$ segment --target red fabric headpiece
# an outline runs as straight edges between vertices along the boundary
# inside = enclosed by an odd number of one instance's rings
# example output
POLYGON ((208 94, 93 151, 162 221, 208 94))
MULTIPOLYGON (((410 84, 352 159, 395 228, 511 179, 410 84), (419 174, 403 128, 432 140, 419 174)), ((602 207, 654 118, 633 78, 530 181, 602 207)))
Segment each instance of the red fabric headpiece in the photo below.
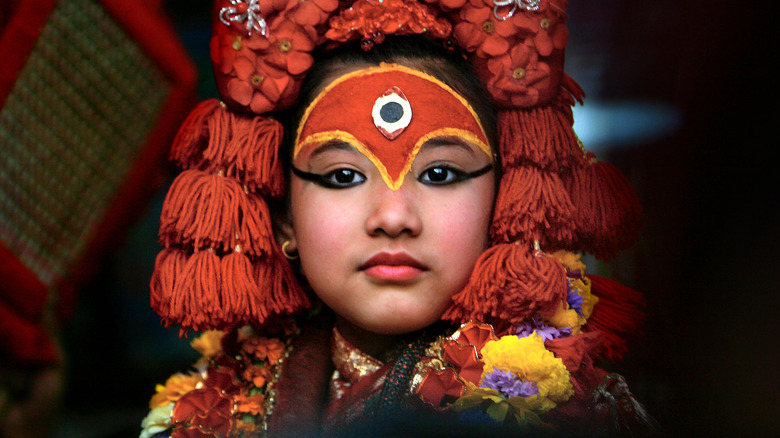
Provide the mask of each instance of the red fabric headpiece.
POLYGON ((466 100, 445 84, 431 76, 407 67, 389 64, 360 70, 344 75, 327 86, 309 105, 299 125, 293 160, 305 158, 317 147, 334 139, 352 145, 373 162, 382 175, 386 184, 393 190, 400 188, 419 150, 426 141, 438 137, 459 137, 477 146, 492 158, 492 152, 480 120, 466 100))

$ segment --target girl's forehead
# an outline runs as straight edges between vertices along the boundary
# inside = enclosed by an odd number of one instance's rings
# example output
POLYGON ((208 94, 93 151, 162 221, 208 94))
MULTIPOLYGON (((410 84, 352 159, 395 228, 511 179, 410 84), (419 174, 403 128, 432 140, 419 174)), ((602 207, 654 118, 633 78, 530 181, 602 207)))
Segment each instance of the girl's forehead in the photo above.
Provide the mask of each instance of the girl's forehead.
POLYGON ((430 140, 441 137, 458 138, 476 146, 492 159, 492 153, 480 119, 467 101, 443 82, 427 74, 410 68, 392 64, 383 64, 347 73, 327 85, 306 109, 298 127, 293 157, 294 161, 304 159, 319 147, 337 141, 350 144, 371 160, 380 171, 389 187, 396 189, 400 187, 422 145, 430 140))

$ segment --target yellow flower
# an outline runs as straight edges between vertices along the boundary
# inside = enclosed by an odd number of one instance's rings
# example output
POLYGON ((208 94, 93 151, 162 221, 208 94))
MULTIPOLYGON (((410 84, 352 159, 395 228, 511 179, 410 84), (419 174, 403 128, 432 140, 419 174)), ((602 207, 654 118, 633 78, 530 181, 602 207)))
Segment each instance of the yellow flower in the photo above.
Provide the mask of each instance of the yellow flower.
POLYGON ((199 352, 204 358, 210 358, 215 356, 222 351, 221 340, 225 333, 217 330, 210 330, 204 332, 202 335, 194 339, 191 343, 192 348, 199 352))
POLYGON ((579 270, 580 272, 584 274, 586 269, 586 265, 580 261, 582 255, 571 252, 563 250, 560 250, 548 255, 559 260, 568 270, 573 271, 579 270))
POLYGON ((569 373, 562 361, 544 347, 544 343, 541 337, 535 332, 529 336, 522 338, 515 336, 505 336, 497 341, 489 341, 481 351, 484 364, 482 378, 486 374, 493 371, 494 367, 504 370, 512 371, 523 380, 535 382, 539 391, 540 410, 544 412, 555 407, 556 403, 568 400, 574 393, 570 378, 569 373))
POLYGON ((561 301, 558 305, 558 307, 554 314, 548 318, 546 322, 555 327, 560 329, 564 328, 571 327, 571 334, 579 334, 581 325, 585 322, 585 319, 580 317, 575 310, 570 308, 565 301, 561 301))
POLYGON ((585 319, 589 318, 592 313, 594 306, 598 303, 599 299, 594 295, 591 294, 591 280, 584 276, 580 279, 575 279, 571 281, 571 286, 577 289, 580 295, 583 299, 581 310, 585 319))
POLYGON ((171 427, 171 419, 174 403, 169 403, 152 409, 142 422, 141 426, 143 430, 138 438, 150 438, 154 435, 171 427))
POLYGON ((186 375, 178 373, 169 378, 164 385, 157 384, 156 389, 156 393, 150 401, 150 409, 154 409, 179 400, 185 394, 195 389, 199 383, 204 379, 199 375, 186 375))

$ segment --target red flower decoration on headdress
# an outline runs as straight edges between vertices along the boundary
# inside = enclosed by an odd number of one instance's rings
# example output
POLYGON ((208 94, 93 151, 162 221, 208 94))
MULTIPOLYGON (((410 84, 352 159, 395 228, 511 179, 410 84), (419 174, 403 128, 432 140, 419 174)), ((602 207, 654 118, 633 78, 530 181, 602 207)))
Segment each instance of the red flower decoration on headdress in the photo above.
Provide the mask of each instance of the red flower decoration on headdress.
POLYGON ((449 21, 438 17, 435 11, 423 4, 413 0, 358 0, 349 8, 342 10, 339 15, 331 19, 330 28, 325 34, 326 38, 333 41, 343 42, 360 39, 367 43, 364 47, 368 49, 375 43, 381 43, 386 35, 426 34, 434 38, 446 38, 450 35, 452 26, 449 21))
POLYGON ((310 52, 315 48, 316 32, 309 26, 301 26, 290 20, 284 15, 280 15, 270 26, 269 33, 273 43, 265 59, 269 64, 286 71, 293 76, 297 76, 306 72, 314 62, 310 52))
POLYGON ((564 49, 568 40, 568 28, 564 23, 567 17, 565 13, 566 1, 561 7, 557 3, 562 1, 557 1, 543 0, 539 4, 539 9, 535 11, 531 11, 524 13, 516 13, 506 20, 518 29, 519 33, 527 32, 533 35, 533 45, 542 57, 550 56, 554 49, 560 50, 564 49))
POLYGON ((541 97, 540 91, 546 91, 550 86, 550 69, 549 65, 538 60, 538 53, 526 44, 516 44, 507 53, 499 57, 491 58, 486 61, 487 69, 490 73, 486 87, 496 100, 503 103, 508 103, 514 106, 525 107, 536 105, 541 97))
POLYGON ((288 9, 287 15, 291 20, 300 25, 316 27, 326 22, 330 15, 339 6, 339 0, 300 0, 294 3, 295 5, 288 9))
POLYGON ((338 5, 338 0, 261 0, 237 3, 224 1, 217 3, 217 11, 227 8, 232 12, 219 14, 214 23, 214 35, 211 42, 211 54, 215 69, 218 89, 223 99, 228 105, 257 113, 263 113, 284 108, 294 103, 297 98, 303 75, 312 65, 313 59, 310 53, 316 45, 318 37, 317 28, 326 22, 330 14, 338 5), (247 30, 249 8, 254 24, 262 20, 264 32, 247 30))
POLYGON ((459 16, 462 21, 455 25, 453 35, 461 47, 465 50, 476 54, 476 56, 483 57, 499 56, 505 53, 516 38, 517 29, 511 22, 498 20, 494 17, 492 9, 483 3, 478 6, 468 3, 460 9, 459 16))

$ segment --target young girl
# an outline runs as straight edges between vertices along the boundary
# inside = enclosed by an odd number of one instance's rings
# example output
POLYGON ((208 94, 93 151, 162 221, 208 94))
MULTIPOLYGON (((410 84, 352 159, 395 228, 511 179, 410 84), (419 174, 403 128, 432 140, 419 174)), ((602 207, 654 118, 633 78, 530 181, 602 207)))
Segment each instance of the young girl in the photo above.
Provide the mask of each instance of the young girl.
POLYGON ((153 396, 141 436, 250 436, 256 434, 307 436, 405 432, 407 426, 430 433, 576 432, 585 435, 654 432, 654 424, 631 394, 620 376, 595 368, 594 361, 620 358, 639 318, 639 294, 607 280, 588 274, 573 250, 584 250, 606 258, 635 239, 640 213, 625 179, 582 149, 571 129, 571 105, 582 93, 561 70, 566 39, 564 1, 418 3, 410 0, 360 0, 350 5, 325 2, 246 2, 216 1, 212 57, 223 102, 205 101, 184 124, 171 155, 185 170, 172 185, 162 211, 160 237, 166 248, 158 257, 152 285, 152 304, 165 323, 205 332, 191 343, 203 356, 193 373, 173 375, 153 396), (270 113, 289 121, 284 131, 270 113))

